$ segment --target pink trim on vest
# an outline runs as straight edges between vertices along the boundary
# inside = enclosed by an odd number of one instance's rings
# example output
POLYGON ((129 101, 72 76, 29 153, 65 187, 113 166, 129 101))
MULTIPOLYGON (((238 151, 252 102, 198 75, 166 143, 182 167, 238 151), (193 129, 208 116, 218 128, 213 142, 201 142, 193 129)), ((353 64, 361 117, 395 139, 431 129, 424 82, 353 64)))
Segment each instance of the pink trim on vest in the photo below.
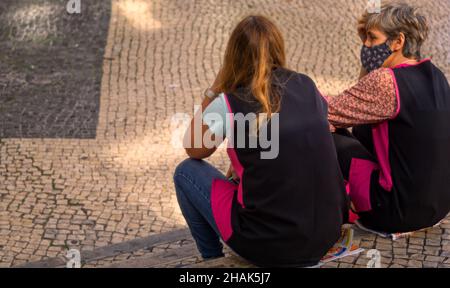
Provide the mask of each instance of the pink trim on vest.
POLYGON ((430 61, 431 61, 431 58, 426 58, 414 64, 410 64, 406 63, 400 64, 394 67, 393 68, 393 69, 397 68, 401 68, 414 66, 419 65, 425 62, 430 61))
MULTIPOLYGON (((228 111, 230 118, 230 128, 233 128, 234 124, 233 112, 231 108, 231 106, 229 102, 228 97, 225 93, 224 95, 224 97, 228 110, 228 111)), ((230 129, 230 131, 233 131, 233 129, 230 129)))
POLYGON ((380 168, 380 172, 379 183, 383 189, 389 192, 392 190, 393 184, 392 180, 391 167, 389 157, 389 129, 388 122, 386 121, 372 127, 372 132, 375 152, 377 157, 380 168))
MULTIPOLYGON (((389 157, 389 125, 387 121, 385 121, 377 125, 372 128, 372 132, 375 150, 379 164, 381 169, 379 182, 382 188, 387 191, 391 191, 393 186, 392 174, 389 157)), ((406 63, 395 66, 394 68, 388 70, 391 72, 393 79, 395 88, 397 103, 397 109, 395 114, 392 119, 395 119, 399 114, 401 109, 401 105, 399 89, 397 81, 393 69, 398 68, 409 67, 415 66, 431 60, 430 58, 427 58, 414 64, 408 64, 406 63)))
POLYGON ((232 206, 235 189, 236 191, 236 186, 228 181, 220 179, 214 179, 212 183, 211 200, 211 204, 213 215, 217 226, 222 238, 225 242, 229 240, 233 233, 232 227, 231 216, 232 206))
MULTIPOLYGON (((243 199, 243 188, 242 181, 243 177, 244 169, 238 158, 237 154, 234 148, 228 148, 227 151, 229 157, 232 165, 240 180, 238 188, 238 194, 237 198, 238 202, 241 206, 241 207, 245 208, 244 202, 243 199)), ((228 97, 225 93, 224 96, 228 108, 230 119, 230 126, 232 132, 233 130, 234 122, 233 113, 231 107, 231 106, 228 100, 228 97)))
POLYGON ((398 84, 396 79, 394 71, 391 69, 389 69, 390 72, 392 76, 394 84, 396 96, 397 102, 397 109, 395 113, 395 114, 392 119, 394 119, 399 115, 401 107, 400 95, 399 90, 398 84))
POLYGON ((376 164, 368 160, 353 158, 351 164, 349 178, 349 195, 351 200, 354 205, 357 212, 364 212, 372 210, 370 199, 370 190, 371 178, 372 172, 378 169, 380 167, 376 164))
MULTIPOLYGON (((359 216, 353 212, 351 208, 349 210, 349 217, 348 222, 352 224, 354 224, 358 219, 359 221, 359 216)), ((350 186, 348 182, 344 180, 347 196, 348 195, 350 194, 350 186)))
POLYGON ((237 157, 236 151, 232 148, 228 148, 227 151, 233 167, 239 178, 240 179, 238 187, 238 194, 237 198, 238 202, 241 206, 241 207, 245 208, 245 206, 243 202, 243 191, 242 178, 244 170, 243 166, 242 166, 237 157))

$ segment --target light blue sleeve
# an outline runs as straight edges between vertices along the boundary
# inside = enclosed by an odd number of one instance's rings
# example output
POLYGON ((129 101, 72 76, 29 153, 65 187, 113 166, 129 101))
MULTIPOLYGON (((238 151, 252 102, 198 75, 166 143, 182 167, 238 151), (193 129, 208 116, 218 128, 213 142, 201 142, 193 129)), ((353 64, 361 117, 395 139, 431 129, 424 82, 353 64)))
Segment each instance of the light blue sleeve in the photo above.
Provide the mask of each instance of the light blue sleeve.
POLYGON ((218 136, 225 138, 227 134, 225 133, 228 131, 230 122, 227 115, 228 109, 225 98, 224 94, 221 94, 208 105, 203 113, 203 119, 204 123, 208 126, 212 133, 218 136))

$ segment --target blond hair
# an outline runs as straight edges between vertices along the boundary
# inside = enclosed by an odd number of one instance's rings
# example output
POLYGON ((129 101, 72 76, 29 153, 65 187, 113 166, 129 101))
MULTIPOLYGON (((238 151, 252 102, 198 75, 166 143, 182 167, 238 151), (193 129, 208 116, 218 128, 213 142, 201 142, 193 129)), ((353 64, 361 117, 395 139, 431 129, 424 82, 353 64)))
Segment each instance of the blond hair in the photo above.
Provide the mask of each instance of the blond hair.
POLYGON ((236 27, 232 33, 226 49, 223 66, 219 74, 219 84, 217 88, 225 93, 234 93, 240 87, 245 87, 249 89, 253 97, 258 101, 262 108, 260 112, 264 112, 270 117, 272 113, 278 112, 280 108, 280 96, 272 83, 272 71, 276 68, 285 66, 286 62, 285 47, 284 40, 281 33, 274 23, 263 16, 248 16, 241 21, 236 27))

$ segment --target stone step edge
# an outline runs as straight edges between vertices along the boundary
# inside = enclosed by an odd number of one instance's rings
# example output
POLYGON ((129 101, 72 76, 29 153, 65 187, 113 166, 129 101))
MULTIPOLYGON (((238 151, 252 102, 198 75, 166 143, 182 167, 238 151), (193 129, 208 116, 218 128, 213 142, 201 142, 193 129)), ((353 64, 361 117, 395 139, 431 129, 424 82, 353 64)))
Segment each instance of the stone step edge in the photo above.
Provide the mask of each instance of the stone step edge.
POLYGON ((158 254, 145 255, 132 259, 122 261, 99 267, 100 268, 146 268, 161 267, 167 265, 172 265, 169 267, 180 268, 195 268, 197 264, 204 268, 213 267, 209 264, 216 265, 216 262, 221 263, 223 261, 231 267, 236 267, 240 266, 245 267, 251 267, 251 265, 242 258, 234 254, 228 247, 224 246, 225 257, 219 258, 220 259, 206 260, 202 259, 195 243, 191 243, 174 249, 157 253, 158 254), (184 264, 178 263, 180 262, 193 257, 197 257, 202 260, 196 263, 184 264))
MULTIPOLYGON (((192 238, 189 229, 186 228, 158 234, 151 235, 147 237, 139 238, 98 248, 91 251, 80 251, 82 264, 83 265, 93 261, 97 261, 106 258, 117 256, 121 254, 130 253, 139 250, 162 244, 175 242, 179 240, 190 239, 192 238)), ((65 267, 67 260, 65 257, 62 256, 56 257, 28 263, 21 265, 15 267, 17 268, 50 268, 65 267)))
MULTIPOLYGON (((186 259, 199 255, 196 245, 193 243, 184 246, 155 254, 145 256, 141 256, 134 259, 125 260, 120 262, 114 263, 110 265, 106 265, 98 268, 153 268, 151 267, 166 265, 179 262, 186 259)), ((180 269, 183 265, 180 264, 180 269)))

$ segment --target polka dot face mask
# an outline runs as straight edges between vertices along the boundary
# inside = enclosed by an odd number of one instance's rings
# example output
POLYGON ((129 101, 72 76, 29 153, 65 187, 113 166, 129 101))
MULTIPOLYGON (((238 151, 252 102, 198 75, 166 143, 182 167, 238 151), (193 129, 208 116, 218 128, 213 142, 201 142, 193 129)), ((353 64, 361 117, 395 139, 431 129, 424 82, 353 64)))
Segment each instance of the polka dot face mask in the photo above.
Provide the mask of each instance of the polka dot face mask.
POLYGON ((362 64, 366 71, 370 73, 372 71, 377 69, 381 67, 386 60, 392 53, 391 48, 390 50, 389 44, 388 46, 386 42, 383 44, 371 47, 366 47, 368 46, 363 45, 361 51, 361 60, 362 64))

